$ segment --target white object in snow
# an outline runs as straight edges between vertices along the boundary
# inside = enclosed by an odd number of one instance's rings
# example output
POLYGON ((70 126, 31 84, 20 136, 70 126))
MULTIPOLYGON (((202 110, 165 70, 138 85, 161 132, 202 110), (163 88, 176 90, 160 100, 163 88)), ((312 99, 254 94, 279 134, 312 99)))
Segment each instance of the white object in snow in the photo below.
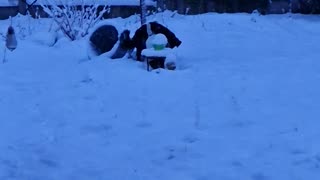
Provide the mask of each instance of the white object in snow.
POLYGON ((165 35, 161 34, 156 34, 153 39, 152 43, 156 45, 165 45, 169 42, 168 41, 165 35))
POLYGON ((147 49, 152 48, 153 48, 153 45, 163 45, 165 46, 168 42, 168 41, 165 35, 161 34, 154 34, 156 35, 152 35, 147 39, 146 43, 146 47, 147 49))
POLYGON ((162 50, 155 50, 152 48, 147 48, 149 49, 144 49, 141 54, 142 56, 151 57, 167 57, 168 55, 173 53, 172 50, 173 49, 167 48, 166 48, 162 50))

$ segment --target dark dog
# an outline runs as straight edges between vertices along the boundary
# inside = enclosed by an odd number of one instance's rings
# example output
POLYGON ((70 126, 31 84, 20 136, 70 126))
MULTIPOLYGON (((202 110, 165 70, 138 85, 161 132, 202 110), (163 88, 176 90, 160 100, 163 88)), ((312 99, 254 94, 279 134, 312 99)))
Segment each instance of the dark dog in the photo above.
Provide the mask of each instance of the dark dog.
POLYGON ((146 42, 150 34, 160 34, 160 33, 165 35, 168 41, 167 47, 172 48, 180 46, 181 42, 175 35, 174 33, 167 28, 160 24, 156 22, 152 22, 147 25, 142 25, 135 33, 132 39, 130 37, 130 31, 126 30, 121 33, 119 38, 119 33, 115 27, 111 25, 104 25, 100 27, 94 31, 90 38, 91 46, 98 56, 99 55, 111 51, 119 40, 119 45, 114 54, 110 57, 113 59, 120 58, 124 57, 127 52, 132 51, 135 47, 137 52, 136 56, 138 61, 142 61, 141 54, 142 50, 146 48, 146 42), (148 31, 148 27, 150 28, 148 31))
MULTIPOLYGON (((148 38, 150 34, 148 32, 148 27, 145 23, 145 25, 143 25, 137 30, 136 31, 130 43, 128 43, 128 47, 131 48, 136 48, 137 52, 136 51, 137 59, 138 61, 142 61, 141 56, 141 54, 142 50, 146 48, 146 41, 148 38)), ((168 45, 166 45, 170 48, 178 47, 180 46, 182 42, 176 37, 174 33, 164 26, 156 22, 150 22, 150 27, 149 25, 152 34, 158 34, 160 33, 165 35, 168 40, 168 45)))
POLYGON ((106 52, 109 52, 114 46, 118 40, 118 32, 116 28, 114 26, 110 25, 103 25, 94 31, 90 38, 91 45, 95 51, 97 55, 100 55, 106 52))
POLYGON ((110 25, 103 25, 94 31, 90 37, 90 45, 97 55, 100 55, 107 52, 111 51, 116 45, 119 40, 119 44, 117 48, 111 57, 111 59, 115 59, 124 57, 125 55, 132 46, 131 44, 132 44, 130 37, 130 32, 129 30, 125 30, 120 34, 120 38, 119 35, 118 31, 114 26, 110 25))

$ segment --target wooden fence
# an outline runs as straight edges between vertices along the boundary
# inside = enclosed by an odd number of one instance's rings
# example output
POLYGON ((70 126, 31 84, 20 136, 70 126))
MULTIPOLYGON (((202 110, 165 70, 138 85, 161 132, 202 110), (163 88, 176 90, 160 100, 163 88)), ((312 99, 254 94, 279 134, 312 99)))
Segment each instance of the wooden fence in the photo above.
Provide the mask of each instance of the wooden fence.
POLYGON ((157 0, 158 4, 161 9, 177 10, 181 14, 197 14, 210 12, 227 13, 231 13, 242 12, 251 13, 255 10, 259 11, 263 14, 278 14, 290 12, 294 13, 315 14, 320 14, 320 0, 272 0, 272 4, 270 0, 157 0))
MULTIPOLYGON (((158 9, 162 9, 177 10, 181 14, 197 14, 210 12, 227 13, 243 12, 250 13, 254 10, 258 10, 263 14, 277 14, 290 12, 297 13, 320 13, 320 4, 320 0, 311 0, 319 3, 311 4, 306 4, 306 2, 310 2, 310 0, 272 0, 272 3, 270 5, 269 0, 157 0, 158 4, 158 9)), ((46 14, 39 5, 33 5, 28 8, 25 4, 21 4, 23 5, 16 6, 0 7, 0 19, 6 19, 10 16, 14 16, 19 13, 22 14, 26 14, 27 10, 29 11, 31 15, 35 16, 36 13, 43 17, 47 16, 46 14)), ((124 18, 134 14, 139 14, 140 10, 139 6, 110 6, 110 12, 105 14, 104 13, 104 18, 122 17, 124 18)), ((148 7, 151 9, 155 10, 155 8, 148 7)))
MULTIPOLYGON (((105 13, 103 17, 105 18, 124 17, 122 18, 128 17, 134 14, 139 14, 140 12, 140 7, 138 6, 110 6, 110 11, 106 13, 105 13)), ((0 19, 6 19, 10 17, 10 16, 14 16, 18 14, 18 13, 23 14, 25 15, 27 12, 27 10, 20 10, 22 9, 18 7, 20 6, 8 6, 6 7, 0 7, 0 19)), ((34 17, 36 17, 38 15, 41 17, 48 17, 48 15, 43 11, 42 7, 38 5, 34 5, 28 9, 28 13, 29 13, 34 17)), ((80 8, 81 6, 77 7, 80 8)))

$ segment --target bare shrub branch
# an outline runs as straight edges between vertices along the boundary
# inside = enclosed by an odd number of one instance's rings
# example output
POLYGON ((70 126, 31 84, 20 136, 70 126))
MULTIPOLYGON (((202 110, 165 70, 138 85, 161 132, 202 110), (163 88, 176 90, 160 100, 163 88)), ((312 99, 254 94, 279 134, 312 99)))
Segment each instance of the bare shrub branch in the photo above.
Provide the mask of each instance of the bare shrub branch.
POLYGON ((81 4, 74 4, 73 1, 67 0, 64 2, 61 0, 44 0, 45 4, 40 4, 41 6, 48 15, 53 18, 53 19, 59 27, 62 32, 72 41, 85 36, 89 33, 90 28, 91 28, 97 23, 101 20, 104 14, 109 12, 109 7, 105 5, 102 6, 94 1, 90 4, 85 4, 83 0, 82 0, 81 4), (101 10, 98 8, 101 7, 101 10))

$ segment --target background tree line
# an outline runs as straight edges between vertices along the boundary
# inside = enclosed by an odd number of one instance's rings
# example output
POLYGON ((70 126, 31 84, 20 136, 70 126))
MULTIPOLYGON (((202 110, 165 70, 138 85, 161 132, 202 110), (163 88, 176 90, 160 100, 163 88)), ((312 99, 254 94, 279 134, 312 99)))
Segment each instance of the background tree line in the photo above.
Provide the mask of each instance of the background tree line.
POLYGON ((158 0, 158 5, 161 9, 165 9, 176 10, 182 14, 194 14, 210 12, 226 13, 245 12, 250 13, 255 10, 258 10, 261 14, 274 13, 284 13, 288 12, 310 14, 320 14, 320 0, 158 0))

